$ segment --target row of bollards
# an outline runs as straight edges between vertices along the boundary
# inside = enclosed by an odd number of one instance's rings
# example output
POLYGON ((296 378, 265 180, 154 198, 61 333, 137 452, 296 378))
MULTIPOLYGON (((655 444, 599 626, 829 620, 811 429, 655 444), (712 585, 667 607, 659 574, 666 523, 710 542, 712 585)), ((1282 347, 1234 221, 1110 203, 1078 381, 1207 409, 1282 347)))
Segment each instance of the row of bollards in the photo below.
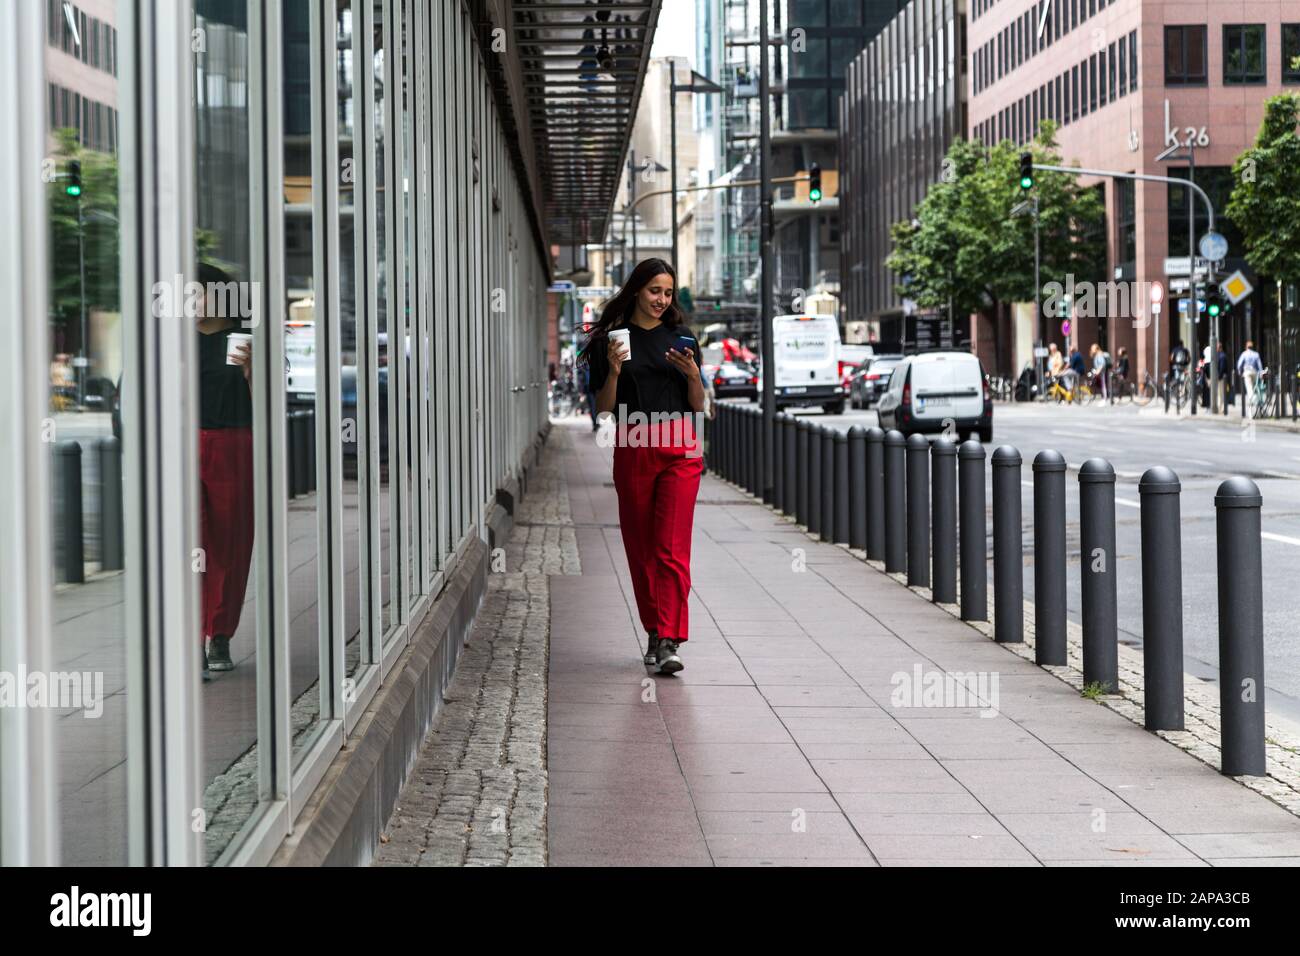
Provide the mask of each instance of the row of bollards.
MULTIPOLYGON (((59 495, 59 511, 60 577, 63 583, 85 583, 85 547, 82 461, 83 451, 81 442, 65 439, 54 446, 54 479, 59 495)), ((95 445, 100 478, 99 509, 100 567, 106 571, 122 570, 124 566, 124 532, 121 446, 118 438, 109 436, 97 439, 95 445)))
MULTIPOLYGON (((888 573, 904 574, 909 586, 928 587, 935 603, 957 603, 962 620, 987 621, 988 554, 984 446, 973 440, 961 444, 855 425, 846 432, 782 412, 773 417, 773 488, 763 489, 759 408, 721 402, 717 426, 720 448, 713 460, 720 474, 790 515, 818 539, 865 550, 868 559, 882 561, 888 573)), ((1218 571, 1222 773, 1230 775, 1265 774, 1261 519, 1262 497, 1251 479, 1231 478, 1221 484, 1215 497, 1218 571)), ((1184 729, 1180 481, 1170 468, 1149 469, 1140 480, 1145 727, 1152 730, 1184 729)), ((1082 675, 1085 685, 1110 694, 1119 688, 1115 470, 1105 459, 1092 458, 1078 469, 1082 675)), ((1067 568, 1066 461, 1057 451, 1042 451, 1032 461, 1035 662, 1061 667, 1067 663, 1067 568)), ((991 455, 994 640, 1005 644, 1024 641, 1022 458, 1017 448, 1002 445, 991 455)))

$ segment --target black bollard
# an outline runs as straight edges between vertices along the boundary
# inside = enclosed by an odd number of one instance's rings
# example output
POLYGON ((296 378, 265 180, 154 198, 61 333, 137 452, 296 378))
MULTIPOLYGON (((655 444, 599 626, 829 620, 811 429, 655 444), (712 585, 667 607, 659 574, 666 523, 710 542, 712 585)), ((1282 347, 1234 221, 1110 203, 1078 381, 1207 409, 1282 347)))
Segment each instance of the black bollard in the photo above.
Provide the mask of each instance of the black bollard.
POLYGON ((758 410, 758 426, 760 439, 756 447, 758 454, 758 492, 764 504, 771 505, 775 503, 776 485, 779 474, 779 460, 776 455, 775 443, 776 425, 774 418, 769 427, 761 405, 758 410), (770 456, 773 466, 772 478, 769 484, 766 472, 766 462, 770 456), (764 451, 771 447, 770 455, 764 451))
POLYGON ((906 461, 907 559, 908 586, 928 587, 930 582, 929 550, 929 443, 924 435, 914 434, 908 437, 906 444, 906 461))
POLYGON ((292 468, 291 483, 291 496, 296 497, 305 495, 310 489, 309 471, 311 464, 309 456, 309 432, 311 425, 311 416, 306 410, 298 410, 290 413, 289 420, 292 468))
POLYGON ((1118 692, 1118 659, 1115 508, 1115 474, 1111 465, 1102 458, 1092 458, 1084 462, 1079 471, 1081 588, 1082 596, 1082 648, 1084 685, 1098 684, 1105 693, 1118 692))
POLYGON ((834 536, 836 495, 835 486, 835 434, 837 430, 830 426, 824 424, 820 426, 822 433, 821 443, 822 455, 822 492, 821 499, 822 511, 819 529, 821 541, 831 542, 834 536))
POLYGON ((1266 775, 1261 528, 1262 496, 1256 484, 1246 477, 1233 477, 1221 483, 1215 496, 1216 516, 1222 773, 1229 776, 1266 775))
POLYGON ((900 431, 890 430, 884 437, 884 491, 885 563, 887 572, 902 572, 906 570, 907 558, 907 548, 905 522, 905 485, 906 481, 905 448, 906 440, 900 431))
POLYGON ((834 542, 848 544, 850 535, 850 518, 849 441, 847 432, 836 428, 834 440, 834 486, 835 492, 834 503, 834 542))
POLYGON ((1173 471, 1164 467, 1154 467, 1145 472, 1140 480, 1144 683, 1144 725, 1149 730, 1184 730, 1184 683, 1181 557, 1180 481, 1173 471))
POLYGON ((1038 665, 1065 665, 1067 661, 1066 542, 1065 459, 1058 451, 1044 450, 1037 455, 1032 464, 1034 491, 1034 592, 1035 614, 1035 660, 1038 665))
POLYGON ((873 427, 867 430, 866 445, 866 487, 867 557, 872 560, 884 561, 886 546, 884 474, 884 445, 885 433, 881 428, 873 427))
POLYGON ((1011 446, 999 446, 992 455, 994 589, 994 616, 995 640, 1004 643, 1018 643, 1023 641, 1023 548, 1021 525, 1022 514, 1020 477, 1022 460, 1019 451, 1011 446))
POLYGON ((968 440, 961 445, 959 451, 960 516, 961 618, 968 621, 987 621, 987 536, 986 515, 985 450, 978 441, 968 440))
POLYGON ((852 425, 847 434, 849 481, 848 479, 849 544, 852 549, 865 549, 867 541, 867 489, 866 476, 867 460, 866 429, 859 425, 852 425))
POLYGON ((787 412, 787 420, 784 432, 784 443, 785 447, 783 459, 785 475, 784 482, 784 499, 782 509, 786 514, 792 516, 796 514, 798 492, 797 431, 798 421, 792 414, 787 412))
POLYGON ((808 468, 808 509, 806 517, 806 526, 809 533, 815 535, 820 534, 822 511, 822 428, 820 424, 810 424, 809 429, 808 468))
POLYGON ((957 446, 946 437, 941 437, 931 446, 932 492, 932 600, 937 603, 955 603, 957 598, 957 446))
POLYGON ((82 499, 82 447, 77 441, 60 441, 56 446, 56 476, 61 494, 61 517, 63 582, 68 583, 84 583, 84 547, 82 499))
POLYGON ((796 427, 797 452, 796 457, 796 524, 807 526, 809 508, 810 458, 810 444, 809 423, 807 419, 801 417, 796 427))
POLYGON ((761 408, 756 406, 750 409, 750 474, 751 478, 750 491, 751 495, 762 500, 764 488, 763 443, 763 418, 761 408))
POLYGON ((782 510, 783 490, 783 455, 784 449, 783 432, 786 415, 782 412, 777 412, 773 417, 772 435, 773 483, 769 502, 778 512, 782 510))
POLYGON ((98 452, 101 483, 100 503, 100 533, 101 549, 100 562, 102 570, 122 570, 124 566, 124 545, 122 460, 120 440, 110 435, 98 440, 98 452))
POLYGON ((746 405, 745 412, 745 432, 744 445, 745 467, 745 489, 750 495, 754 495, 759 484, 756 463, 757 458, 756 451, 757 437, 756 416, 752 407, 746 405))
POLYGON ((719 401, 716 405, 716 418, 711 459, 713 469, 717 475, 725 480, 726 476, 727 442, 726 444, 727 405, 719 401))

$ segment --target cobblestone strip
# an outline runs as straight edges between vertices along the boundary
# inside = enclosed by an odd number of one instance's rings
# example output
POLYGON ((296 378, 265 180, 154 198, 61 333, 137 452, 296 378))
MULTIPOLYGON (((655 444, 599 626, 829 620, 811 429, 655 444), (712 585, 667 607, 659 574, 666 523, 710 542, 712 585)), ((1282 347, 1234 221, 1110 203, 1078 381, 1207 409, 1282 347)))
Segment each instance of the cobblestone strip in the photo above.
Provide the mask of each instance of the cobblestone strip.
POLYGON ((581 574, 562 461, 571 444, 566 429, 552 429, 505 547, 492 554, 488 589, 439 716, 426 740, 381 840, 375 866, 546 866, 546 673, 549 649, 549 574, 581 574))

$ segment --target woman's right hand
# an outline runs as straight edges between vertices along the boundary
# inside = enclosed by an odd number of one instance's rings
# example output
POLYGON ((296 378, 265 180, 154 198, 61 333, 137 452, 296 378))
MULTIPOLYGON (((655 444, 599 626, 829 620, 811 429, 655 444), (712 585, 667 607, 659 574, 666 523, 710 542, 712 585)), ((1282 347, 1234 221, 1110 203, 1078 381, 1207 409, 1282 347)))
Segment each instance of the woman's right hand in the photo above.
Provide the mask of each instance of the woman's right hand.
POLYGON ((624 360, 624 355, 619 341, 609 337, 607 344, 607 358, 610 369, 610 374, 617 375, 621 373, 621 366, 624 360))

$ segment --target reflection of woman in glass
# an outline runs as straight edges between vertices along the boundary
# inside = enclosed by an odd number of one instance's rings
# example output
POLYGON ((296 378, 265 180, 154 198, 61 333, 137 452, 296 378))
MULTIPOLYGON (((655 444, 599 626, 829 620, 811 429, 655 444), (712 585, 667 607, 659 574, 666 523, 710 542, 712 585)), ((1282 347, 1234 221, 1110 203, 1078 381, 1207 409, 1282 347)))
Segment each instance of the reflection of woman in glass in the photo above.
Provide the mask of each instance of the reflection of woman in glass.
MULTIPOLYGON (((204 554, 202 637, 206 640, 205 680, 209 671, 230 671, 234 666, 230 652, 230 640, 239 624, 249 573, 253 540, 252 409, 251 383, 252 357, 249 344, 229 341, 231 333, 244 333, 237 316, 214 315, 213 283, 232 282, 230 275, 207 263, 200 265, 199 276, 207 294, 202 299, 202 313, 197 320, 199 361, 200 425, 201 542, 204 554)), ((240 302, 240 295, 222 297, 227 301, 240 302)))

